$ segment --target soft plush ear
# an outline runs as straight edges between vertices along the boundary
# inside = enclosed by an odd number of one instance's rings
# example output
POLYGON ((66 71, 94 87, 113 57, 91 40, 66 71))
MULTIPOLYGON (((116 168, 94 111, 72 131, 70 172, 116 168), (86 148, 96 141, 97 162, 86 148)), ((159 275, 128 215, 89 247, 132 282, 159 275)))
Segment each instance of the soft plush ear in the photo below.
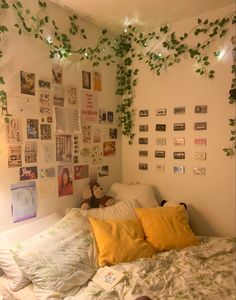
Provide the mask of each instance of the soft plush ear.
POLYGON ((163 206, 168 202, 166 200, 162 200, 160 204, 162 206, 163 206))
POLYGON ((161 203, 162 208, 164 206, 172 206, 183 205, 187 211, 187 205, 183 202, 178 203, 171 201, 162 200, 161 203))
POLYGON ((179 205, 183 205, 185 208, 185 210, 187 210, 187 206, 186 203, 182 202, 180 202, 179 205))

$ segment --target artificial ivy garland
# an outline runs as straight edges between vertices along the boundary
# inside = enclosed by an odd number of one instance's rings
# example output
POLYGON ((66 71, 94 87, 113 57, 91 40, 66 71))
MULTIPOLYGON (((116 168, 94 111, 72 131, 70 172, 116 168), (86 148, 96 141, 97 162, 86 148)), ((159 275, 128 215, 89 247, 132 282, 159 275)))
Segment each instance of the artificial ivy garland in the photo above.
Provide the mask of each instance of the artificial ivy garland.
MULTIPOLYGON (((36 16, 32 14, 30 9, 23 7, 22 1, 14 1, 10 5, 7 0, 0 0, 0 5, 1 11, 8 9, 12 9, 16 17, 16 22, 15 26, 19 34, 25 33, 43 41, 49 47, 50 59, 58 55, 61 59, 66 58, 75 53, 80 61, 85 60, 91 61, 96 68, 101 63, 108 65, 113 64, 117 64, 117 85, 116 94, 122 96, 122 102, 117 107, 117 111, 119 120, 119 124, 122 128, 122 133, 129 138, 130 145, 134 137, 133 129, 134 125, 133 120, 133 113, 134 90, 137 82, 138 69, 134 69, 133 65, 134 59, 144 60, 151 70, 159 76, 162 70, 180 62, 182 58, 188 56, 196 61, 198 67, 194 71, 200 75, 204 75, 211 79, 215 77, 215 71, 210 68, 210 64, 209 57, 206 53, 208 48, 215 39, 219 39, 226 35, 229 25, 236 23, 236 15, 230 14, 221 19, 217 19, 213 21, 198 19, 195 27, 181 36, 177 36, 176 32, 171 32, 169 26, 161 26, 158 31, 144 33, 137 27, 131 25, 124 29, 122 33, 115 38, 111 37, 106 30, 103 30, 101 35, 98 40, 96 47, 85 47, 75 48, 72 43, 71 38, 79 34, 82 39, 86 39, 85 30, 79 26, 78 17, 74 15, 69 16, 69 29, 68 33, 61 32, 55 20, 47 14, 47 3, 43 1, 38 1, 39 10, 36 16), (193 34, 197 38, 201 38, 201 42, 197 41, 195 45, 188 45, 187 40, 193 34), (51 38, 45 36, 44 29, 48 26, 52 26, 51 38), (159 44, 159 48, 151 51, 151 45, 159 44)), ((232 147, 223 149, 227 155, 231 155, 235 153, 236 145, 236 119, 230 119, 230 125, 234 128, 231 132, 232 147)), ((9 121, 10 115, 7 111, 7 99, 5 90, 0 90, 0 104, 6 122, 9 121)), ((231 91, 236 88, 236 64, 235 59, 232 68, 233 77, 231 91)), ((6 26, 0 24, 0 36, 8 31, 6 26)), ((236 99, 230 94, 229 103, 236 103, 236 99)), ((5 84, 4 79, 0 75, 0 84, 5 84)), ((218 56, 219 52, 215 51, 213 56, 218 56)), ((4 54, 0 51, 0 57, 4 54)))

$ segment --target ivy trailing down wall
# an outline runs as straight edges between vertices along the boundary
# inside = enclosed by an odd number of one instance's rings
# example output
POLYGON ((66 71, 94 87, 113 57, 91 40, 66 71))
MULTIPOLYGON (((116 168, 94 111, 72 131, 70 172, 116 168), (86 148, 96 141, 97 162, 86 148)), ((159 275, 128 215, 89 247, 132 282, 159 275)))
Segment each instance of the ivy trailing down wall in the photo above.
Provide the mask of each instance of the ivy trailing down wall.
MULTIPOLYGON (((124 29, 123 32, 115 37, 109 34, 107 30, 103 30, 94 48, 90 47, 82 47, 76 48, 73 42, 78 35, 82 39, 86 39, 85 29, 80 27, 77 14, 69 16, 69 24, 67 33, 61 32, 57 22, 52 16, 48 15, 47 8, 47 3, 43 1, 38 1, 39 10, 35 16, 29 8, 24 7, 22 1, 14 1, 0 0, 1 14, 10 9, 14 11, 16 21, 13 25, 20 35, 24 33, 42 41, 48 47, 50 58, 58 57, 59 59, 67 58, 71 55, 77 55, 79 61, 86 60, 91 61, 94 67, 100 66, 98 64, 104 63, 108 66, 111 64, 117 64, 117 85, 116 94, 122 96, 122 102, 117 106, 117 110, 119 121, 123 134, 129 138, 131 144, 134 137, 133 129, 134 125, 133 121, 134 109, 133 111, 134 92, 137 81, 138 69, 133 67, 134 61, 138 59, 144 61, 149 66, 150 70, 159 76, 162 71, 180 62, 187 57, 192 58, 197 66, 195 71, 197 74, 206 76, 210 79, 215 78, 215 72, 211 67, 211 58, 220 55, 220 51, 214 51, 210 54, 210 46, 214 41, 223 37, 227 34, 231 25, 236 23, 236 16, 232 13, 220 19, 213 20, 203 19, 198 19, 194 28, 191 28, 183 34, 179 35, 168 26, 161 26, 158 30, 150 32, 142 32, 140 28, 131 25, 124 29), (50 36, 45 34, 50 27, 50 36), (189 43, 190 40, 195 40, 194 44, 189 43)), ((232 142, 231 147, 223 149, 227 155, 233 155, 236 151, 236 119, 230 119, 231 133, 230 141, 232 142)), ((233 79, 230 93, 229 104, 236 104, 235 90, 236 86, 236 64, 234 55, 232 70, 233 79)), ((10 116, 7 110, 7 98, 5 90, 0 90, 0 104, 3 117, 8 121, 10 116)), ((0 23, 0 39, 8 30, 6 25, 0 23)), ((4 78, 0 76, 0 85, 4 84, 4 78)), ((4 54, 0 51, 0 57, 4 54)), ((233 43, 234 47, 235 54, 235 43, 233 43)))

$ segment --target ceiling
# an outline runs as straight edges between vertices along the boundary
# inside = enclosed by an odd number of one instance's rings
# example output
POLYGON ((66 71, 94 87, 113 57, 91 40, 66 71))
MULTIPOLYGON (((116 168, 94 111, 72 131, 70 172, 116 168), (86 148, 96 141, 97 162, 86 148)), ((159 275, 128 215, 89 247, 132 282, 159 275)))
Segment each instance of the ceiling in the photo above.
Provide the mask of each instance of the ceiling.
POLYGON ((122 30, 126 26, 133 22, 133 24, 148 28, 167 24, 191 17, 210 11, 215 10, 230 5, 235 4, 235 0, 50 0, 68 9, 75 11, 80 16, 100 27, 108 29, 115 32, 122 30))

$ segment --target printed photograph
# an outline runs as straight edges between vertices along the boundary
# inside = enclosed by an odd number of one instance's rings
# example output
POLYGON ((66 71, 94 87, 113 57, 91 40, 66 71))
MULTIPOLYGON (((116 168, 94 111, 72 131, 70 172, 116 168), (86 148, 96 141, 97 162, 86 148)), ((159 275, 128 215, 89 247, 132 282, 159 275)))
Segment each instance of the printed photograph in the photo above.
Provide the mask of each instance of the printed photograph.
POLYGON ((31 182, 24 183, 20 183, 12 184, 10 188, 11 190, 11 203, 12 213, 13 223, 18 222, 35 217, 36 217, 37 209, 37 203, 36 182, 34 181, 29 181, 31 182))
POLYGON ((206 130, 207 128, 207 123, 205 122, 198 122, 194 123, 194 129, 197 130, 206 130))
POLYGON ((43 162, 46 163, 51 163, 55 161, 55 145, 52 143, 42 143, 41 146, 41 157, 43 162))
POLYGON ((173 169, 174 173, 179 174, 184 174, 185 172, 185 167, 183 166, 174 166, 173 169))
POLYGON ((51 129, 51 125, 49 124, 41 124, 40 126, 41 140, 50 140, 52 138, 51 129))
POLYGON ((8 166, 9 168, 14 167, 20 167, 22 164, 22 149, 21 145, 9 145, 8 148, 8 166))
POLYGON ((24 94, 31 95, 35 95, 35 75, 36 74, 23 71, 20 71, 20 81, 21 93, 24 94))
POLYGON ((175 107, 174 110, 174 114, 185 114, 185 107, 175 107))
POLYGON ((166 111, 168 111, 164 108, 157 108, 156 111, 156 116, 166 116, 166 111))
POLYGON ((109 128, 109 138, 112 139, 117 139, 117 128, 109 128))
POLYGON ((52 108, 51 97, 50 92, 46 91, 40 91, 38 92, 39 98, 39 113, 43 115, 51 115, 52 113, 52 108))
POLYGON ((56 161, 61 162, 71 162, 72 160, 72 140, 71 135, 56 135, 56 161))
POLYGON ((109 166, 107 165, 105 166, 99 166, 98 169, 98 176, 100 177, 109 176, 109 166))
POLYGON ((107 114, 107 123, 109 124, 113 124, 114 119, 114 115, 112 111, 108 111, 107 114))
POLYGON ((51 87, 51 84, 50 80, 44 79, 39 79, 38 82, 38 86, 40 90, 50 91, 51 87))
POLYGON ((102 90, 102 73, 97 71, 94 71, 93 74, 93 87, 94 91, 96 91, 101 92, 102 90))
POLYGON ((155 152, 155 157, 160 158, 165 158, 165 151, 162 151, 158 150, 156 151, 155 152))
POLYGON ((8 144, 17 144, 22 143, 22 126, 21 119, 10 119, 9 123, 5 125, 6 133, 6 140, 8 144))
POLYGON ((193 174, 198 175, 206 175, 206 168, 202 167, 194 167, 193 170, 193 174))
POLYGON ((174 145, 178 146, 182 146, 185 145, 185 138, 174 138, 173 141, 174 141, 174 145))
POLYGON ((52 83, 62 85, 63 81, 63 69, 61 65, 57 64, 53 64, 52 67, 52 83))
POLYGON ((139 144, 148 144, 148 138, 139 138, 139 144))
POLYGON ((207 110, 208 106, 206 105, 196 105, 195 108, 194 112, 197 113, 207 113, 207 110))
POLYGON ((27 119, 27 139, 37 139, 39 138, 39 134, 38 121, 37 119, 27 119))
POLYGON ((147 110, 139 110, 139 117, 147 117, 149 115, 149 111, 147 110))
POLYGON ((53 104, 56 106, 64 106, 64 99, 65 95, 64 97, 65 92, 64 87, 61 85, 54 85, 54 93, 53 104))
POLYGON ((20 181, 27 180, 37 179, 38 177, 37 167, 35 166, 31 167, 21 167, 19 171, 19 175, 20 181))
POLYGON ((79 166, 74 166, 74 180, 77 180, 87 178, 89 177, 89 165, 77 165, 79 166))
POLYGON ((55 177, 55 168, 53 167, 49 167, 51 168, 43 168, 39 170, 39 178, 41 178, 42 179, 55 177))
POLYGON ((31 142, 26 142, 25 145, 25 163, 32 163, 37 162, 37 142, 33 141, 31 142))
POLYGON ((176 159, 185 159, 185 152, 174 152, 173 154, 173 158, 176 159))
POLYGON ((149 126, 147 125, 139 125, 139 131, 142 132, 147 132, 149 130, 149 126))
POLYGON ((194 144, 197 145, 201 145, 205 146, 207 143, 207 139, 205 138, 195 138, 194 140, 194 144))
POLYGON ((91 72, 83 71, 82 72, 82 87, 85 89, 91 89, 91 72))
POLYGON ((174 123, 174 131, 181 131, 185 130, 185 123, 174 123))
POLYGON ((105 124, 107 120, 107 114, 105 110, 99 109, 99 123, 101 124, 105 124))
POLYGON ((146 163, 139 163, 138 166, 139 170, 148 170, 148 164, 146 163))
POLYGON ((140 150, 139 153, 139 157, 147 157, 148 155, 148 151, 142 150, 140 150))
POLYGON ((166 124, 156 124, 156 131, 166 131, 166 124))
POLYGON ((104 142, 103 145, 103 155, 106 156, 114 156, 116 153, 116 142, 114 141, 106 141, 108 142, 104 142))
POLYGON ((62 166, 58 166, 58 195, 59 197, 73 194, 73 183, 72 170, 72 166, 70 165, 60 165, 62 166))
POLYGON ((194 155, 194 159, 197 160, 206 160, 207 154, 206 152, 195 152, 194 155))

